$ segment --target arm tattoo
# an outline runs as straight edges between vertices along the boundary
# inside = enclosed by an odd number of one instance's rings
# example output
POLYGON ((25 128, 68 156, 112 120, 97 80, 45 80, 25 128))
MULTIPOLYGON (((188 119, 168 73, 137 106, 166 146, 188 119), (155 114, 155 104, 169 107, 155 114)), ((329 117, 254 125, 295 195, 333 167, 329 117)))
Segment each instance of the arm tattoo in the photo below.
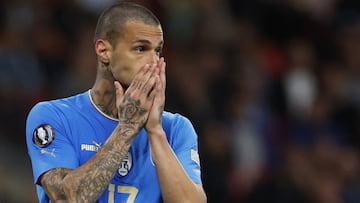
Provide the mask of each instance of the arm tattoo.
MULTIPOLYGON (((107 145, 106 143, 97 154, 84 165, 75 170, 61 168, 53 169, 45 173, 41 178, 41 183, 50 198, 55 202, 95 202, 100 196, 109 184, 122 160, 126 156, 132 140, 125 139, 124 144, 121 144, 116 138, 120 136, 111 136, 107 145)), ((115 130, 117 135, 122 130, 115 130)))
POLYGON ((57 168, 49 171, 42 175, 40 179, 40 182, 44 189, 51 198, 55 201, 64 201, 67 199, 64 192, 61 188, 62 181, 65 176, 72 170, 69 169, 61 168, 57 168))
POLYGON ((122 123, 126 124, 130 124, 128 127, 132 129, 138 129, 142 128, 145 124, 146 120, 144 116, 148 111, 146 109, 142 108, 141 107, 141 101, 132 99, 130 95, 126 93, 123 97, 122 104, 125 107, 120 107, 119 116, 119 121, 122 123))
POLYGON ((107 158, 101 158, 100 161, 89 167, 89 171, 88 169, 82 176, 83 178, 79 180, 79 183, 77 187, 77 202, 95 202, 103 192, 113 177, 122 159, 126 156, 127 150, 123 150, 119 153, 111 151, 105 148, 104 150, 107 154, 107 158))
POLYGON ((146 114, 149 111, 141 107, 141 100, 134 100, 129 94, 125 94, 123 97, 119 112, 119 124, 108 139, 104 146, 98 151, 96 155, 85 164, 74 170, 60 168, 51 170, 45 173, 41 179, 41 183, 50 198, 55 202, 65 202, 69 201, 82 202, 95 202, 100 196, 106 188, 116 172, 121 161, 126 156, 133 139, 146 122, 146 114))

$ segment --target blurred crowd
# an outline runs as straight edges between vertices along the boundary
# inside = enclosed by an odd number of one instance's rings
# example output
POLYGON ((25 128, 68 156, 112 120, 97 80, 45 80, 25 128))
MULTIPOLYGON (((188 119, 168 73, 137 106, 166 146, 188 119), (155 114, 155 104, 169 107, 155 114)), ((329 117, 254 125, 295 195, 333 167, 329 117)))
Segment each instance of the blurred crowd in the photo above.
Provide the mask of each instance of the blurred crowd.
MULTIPOLYGON (((166 110, 180 113, 190 118, 198 132, 203 181, 209 203, 265 203, 360 203, 360 10, 360 1, 356 0, 154 0, 133 0, 151 9, 159 18, 164 28, 165 46, 163 53, 167 62, 167 85, 166 110)), ((96 60, 93 42, 93 34, 97 18, 101 11, 116 0, 1 0, 0 5, 0 153, 0 203, 36 202, 30 164, 25 145, 25 122, 27 113, 35 102, 69 96, 91 89, 96 73, 96 60)))

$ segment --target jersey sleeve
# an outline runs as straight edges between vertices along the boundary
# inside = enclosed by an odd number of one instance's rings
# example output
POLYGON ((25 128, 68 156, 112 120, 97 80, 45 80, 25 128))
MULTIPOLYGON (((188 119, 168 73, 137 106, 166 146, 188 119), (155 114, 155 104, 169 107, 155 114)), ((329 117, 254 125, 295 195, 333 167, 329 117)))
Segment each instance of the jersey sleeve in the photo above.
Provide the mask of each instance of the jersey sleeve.
POLYGON ((172 135, 172 139, 170 142, 176 155, 186 172, 193 182, 200 184, 202 183, 201 178, 201 172, 200 161, 198 151, 198 137, 196 132, 193 126, 189 120, 185 117, 179 114, 175 114, 176 118, 174 124, 173 122, 171 131, 172 135))
POLYGON ((35 183, 39 184, 39 177, 45 172, 51 169, 58 168, 68 168, 73 169, 79 166, 79 162, 74 149, 67 136, 66 123, 61 113, 57 110, 48 102, 42 102, 34 106, 27 117, 26 128, 26 141, 29 155, 31 160, 34 179, 35 183))

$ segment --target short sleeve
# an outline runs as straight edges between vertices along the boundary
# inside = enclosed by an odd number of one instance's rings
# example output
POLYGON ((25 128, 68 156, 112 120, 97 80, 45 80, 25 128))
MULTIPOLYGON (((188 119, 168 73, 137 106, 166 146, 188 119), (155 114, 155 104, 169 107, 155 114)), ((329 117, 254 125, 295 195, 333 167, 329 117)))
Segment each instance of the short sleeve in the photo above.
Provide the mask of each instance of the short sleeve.
POLYGON ((68 168, 73 169, 79 166, 79 162, 74 149, 66 134, 67 129, 66 123, 61 113, 52 105, 48 102, 42 102, 34 106, 29 113, 26 123, 26 141, 29 155, 32 163, 33 173, 35 183, 39 184, 39 177, 45 172, 51 169, 58 168, 68 168))
POLYGON ((178 159, 189 176, 193 182, 200 184, 202 183, 201 178, 201 172, 200 161, 198 151, 198 137, 196 132, 193 126, 189 120, 185 117, 179 114, 175 114, 175 119, 172 124, 170 145, 172 146, 175 153, 178 159))

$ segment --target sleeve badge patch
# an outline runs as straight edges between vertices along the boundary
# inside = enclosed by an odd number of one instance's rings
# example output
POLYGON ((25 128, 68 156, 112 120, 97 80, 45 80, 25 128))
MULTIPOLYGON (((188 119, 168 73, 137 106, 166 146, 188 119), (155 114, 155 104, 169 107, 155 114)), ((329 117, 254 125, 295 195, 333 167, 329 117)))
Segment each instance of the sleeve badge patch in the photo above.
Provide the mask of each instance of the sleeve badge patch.
POLYGON ((55 138, 55 134, 53 129, 50 125, 46 124, 44 124, 39 126, 34 130, 33 137, 33 142, 38 146, 42 148, 45 147, 49 146, 53 141, 55 138))
POLYGON ((191 150, 191 159, 200 166, 200 160, 198 152, 192 149, 191 150))

